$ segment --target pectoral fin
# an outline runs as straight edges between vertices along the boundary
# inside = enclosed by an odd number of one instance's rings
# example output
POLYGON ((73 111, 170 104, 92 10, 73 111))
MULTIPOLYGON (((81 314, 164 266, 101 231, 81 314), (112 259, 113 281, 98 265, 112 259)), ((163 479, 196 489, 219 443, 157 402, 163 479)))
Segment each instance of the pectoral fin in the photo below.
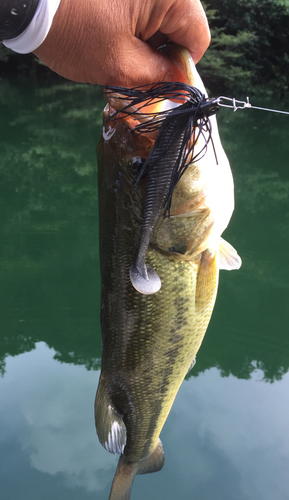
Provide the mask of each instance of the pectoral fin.
POLYGON ((241 259, 234 247, 222 238, 220 238, 219 249, 219 269, 230 270, 236 270, 240 268, 242 263, 241 259))
POLYGON ((190 365, 187 373, 189 373, 195 365, 196 363, 196 355, 190 365))

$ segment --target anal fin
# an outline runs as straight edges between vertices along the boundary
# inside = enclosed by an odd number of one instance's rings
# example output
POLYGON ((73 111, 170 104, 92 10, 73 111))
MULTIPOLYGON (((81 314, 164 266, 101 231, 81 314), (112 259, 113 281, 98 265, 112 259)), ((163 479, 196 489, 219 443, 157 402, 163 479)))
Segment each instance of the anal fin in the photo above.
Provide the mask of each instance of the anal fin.
POLYGON ((162 440, 158 439, 158 443, 156 449, 145 459, 141 461, 138 465, 137 475, 138 474, 143 474, 157 472, 162 469, 163 465, 164 465, 165 459, 164 453, 161 441, 162 440))

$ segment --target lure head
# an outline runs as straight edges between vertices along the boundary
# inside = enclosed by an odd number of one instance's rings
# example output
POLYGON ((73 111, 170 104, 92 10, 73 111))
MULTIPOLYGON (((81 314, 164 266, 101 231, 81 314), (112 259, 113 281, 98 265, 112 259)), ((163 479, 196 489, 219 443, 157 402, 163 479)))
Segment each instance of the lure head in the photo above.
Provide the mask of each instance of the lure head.
POLYGON ((207 98, 200 106, 200 116, 204 116, 209 117, 214 115, 220 110, 219 99, 217 98, 207 98))

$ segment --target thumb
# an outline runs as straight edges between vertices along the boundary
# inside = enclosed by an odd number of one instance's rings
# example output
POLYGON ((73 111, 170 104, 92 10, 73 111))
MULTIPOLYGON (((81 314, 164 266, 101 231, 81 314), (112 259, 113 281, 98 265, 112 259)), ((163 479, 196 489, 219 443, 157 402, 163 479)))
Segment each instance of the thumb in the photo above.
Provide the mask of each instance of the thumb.
POLYGON ((150 46, 148 43, 144 42, 137 38, 134 38, 133 45, 128 48, 123 47, 123 57, 119 56, 119 61, 122 61, 122 65, 115 69, 112 75, 109 76, 106 84, 113 85, 125 86, 129 87, 165 81, 182 81, 184 77, 171 59, 166 55, 150 46))

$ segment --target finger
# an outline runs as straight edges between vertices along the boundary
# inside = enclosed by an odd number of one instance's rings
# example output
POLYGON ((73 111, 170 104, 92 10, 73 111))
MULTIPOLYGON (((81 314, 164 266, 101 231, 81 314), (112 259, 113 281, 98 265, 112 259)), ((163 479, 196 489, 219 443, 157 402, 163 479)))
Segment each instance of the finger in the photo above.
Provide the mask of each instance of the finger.
POLYGON ((169 39, 188 49, 195 63, 199 61, 210 44, 210 32, 205 12, 199 0, 176 0, 176 1, 167 12, 160 26, 159 30, 170 38, 169 39))
POLYGON ((104 84, 130 87, 164 81, 179 81, 184 78, 176 66, 169 57, 151 47, 150 45, 134 37, 132 47, 127 48, 123 47, 122 52, 118 57, 118 64, 114 68, 107 72, 107 78, 104 84))

